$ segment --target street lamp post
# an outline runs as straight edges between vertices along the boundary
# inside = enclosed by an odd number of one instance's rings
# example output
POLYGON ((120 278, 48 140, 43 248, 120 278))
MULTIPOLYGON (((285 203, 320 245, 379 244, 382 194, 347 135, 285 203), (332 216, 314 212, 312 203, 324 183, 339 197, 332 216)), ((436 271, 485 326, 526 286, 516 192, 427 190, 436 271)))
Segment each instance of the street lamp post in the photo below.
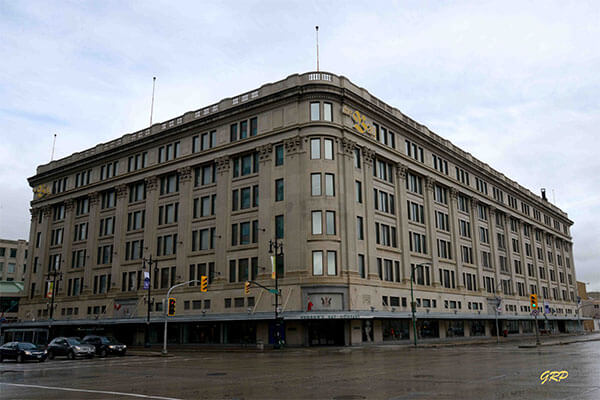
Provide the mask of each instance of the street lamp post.
POLYGON ((167 332, 168 310, 168 303, 172 290, 178 287, 194 282, 202 284, 200 280, 191 280, 172 286, 168 291, 165 299, 164 308, 164 327, 163 344, 162 355, 167 355, 167 332))
POLYGON ((57 270, 55 266, 54 266, 51 272, 48 272, 47 277, 49 281, 52 276, 52 292, 49 316, 48 338, 52 338, 51 332, 53 320, 54 306, 55 300, 55 296, 58 289, 59 282, 62 280, 63 274, 57 270))
POLYGON ((151 254, 148 259, 143 258, 143 265, 142 269, 145 270, 146 268, 146 262, 148 262, 148 284, 147 291, 148 289, 147 300, 147 313, 145 333, 145 342, 144 347, 148 348, 151 346, 150 341, 150 321, 151 305, 152 307, 151 300, 152 274, 152 265, 155 264, 154 273, 158 273, 158 269, 157 262, 152 260, 151 254))
POLYGON ((274 270, 275 288, 275 338, 274 348, 281 348, 281 337, 279 315, 279 297, 278 278, 277 257, 279 256, 283 257, 283 246, 284 246, 283 242, 279 242, 276 240, 269 240, 269 254, 274 255, 273 266, 274 270))
POLYGON ((416 318, 415 314, 416 310, 416 304, 414 300, 413 283, 414 277, 414 273, 415 269, 419 267, 423 267, 427 265, 432 265, 429 263, 421 263, 423 264, 411 265, 411 278, 410 282, 411 298, 411 308, 413 328, 414 344, 415 348, 417 345, 417 339, 416 318))

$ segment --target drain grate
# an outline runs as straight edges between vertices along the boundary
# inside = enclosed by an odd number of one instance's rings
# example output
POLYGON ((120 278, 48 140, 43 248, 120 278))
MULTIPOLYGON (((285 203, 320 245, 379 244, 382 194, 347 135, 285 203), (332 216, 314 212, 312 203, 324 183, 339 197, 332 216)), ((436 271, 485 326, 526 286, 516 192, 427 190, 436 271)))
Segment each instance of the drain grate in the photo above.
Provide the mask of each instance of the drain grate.
POLYGON ((366 399, 366 397, 361 395, 352 394, 350 395, 345 395, 337 396, 333 397, 333 400, 359 400, 366 399))
POLYGON ((212 373, 207 373, 207 376, 224 376, 227 374, 223 372, 210 372, 212 373))

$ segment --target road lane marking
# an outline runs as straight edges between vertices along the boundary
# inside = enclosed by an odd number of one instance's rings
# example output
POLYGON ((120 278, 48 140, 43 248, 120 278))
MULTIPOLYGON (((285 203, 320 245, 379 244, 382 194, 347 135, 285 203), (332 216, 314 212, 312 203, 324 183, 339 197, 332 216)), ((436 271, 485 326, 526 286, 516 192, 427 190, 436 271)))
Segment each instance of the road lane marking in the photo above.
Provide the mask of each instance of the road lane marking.
POLYGON ((11 386, 33 388, 45 389, 66 391, 75 392, 81 392, 103 394, 109 394, 117 396, 125 396, 142 398, 164 400, 182 400, 177 398, 176 398, 147 395, 131 393, 108 391, 95 390, 87 389, 80 389, 59 387, 55 387, 38 385, 24 384, 10 383, 0 382, 0 385, 4 385, 11 386))

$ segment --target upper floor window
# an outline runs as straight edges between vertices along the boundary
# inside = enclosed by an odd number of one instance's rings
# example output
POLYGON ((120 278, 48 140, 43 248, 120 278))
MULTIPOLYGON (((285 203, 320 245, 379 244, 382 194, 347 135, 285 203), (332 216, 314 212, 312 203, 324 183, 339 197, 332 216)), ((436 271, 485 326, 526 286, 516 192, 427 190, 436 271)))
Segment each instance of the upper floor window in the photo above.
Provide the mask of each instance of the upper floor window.
POLYGON ((457 167, 456 168, 456 179, 460 182, 468 186, 470 185, 469 175, 470 174, 461 168, 457 167))
POLYGON ((52 186, 52 194, 57 194, 66 191, 67 187, 68 178, 67 177, 56 180, 54 180, 52 186))
POLYGON ((424 155, 423 148, 412 142, 408 140, 405 140, 406 150, 406 154, 410 157, 411 157, 418 161, 423 162, 424 162, 424 155))
POLYGON ((495 200, 501 203, 504 203, 504 192, 501 190, 495 187, 493 187, 493 196, 495 200))
POLYGON ((102 166, 101 165, 100 176, 100 180, 103 180, 111 178, 118 175, 118 161, 115 161, 102 166))
POLYGON ((200 135, 197 135, 192 138, 192 152, 194 153, 200 151, 206 150, 212 148, 216 146, 216 130, 212 130, 212 131, 204 133, 200 135))
POLYGON ((147 152, 142 152, 135 155, 131 156, 128 157, 128 172, 130 172, 138 170, 147 167, 147 152))
POLYGON ((254 152, 254 153, 247 154, 237 157, 233 159, 233 177, 243 176, 259 172, 259 161, 258 153, 254 152))
POLYGON ((406 182, 406 189, 410 191, 411 192, 422 195, 423 193, 422 177, 416 175, 410 172, 407 173, 406 182))
POLYGON ((381 143, 389 146, 396 149, 395 137, 394 133, 388 129, 376 123, 372 123, 375 129, 376 140, 381 143))
POLYGON ((143 181, 142 181, 130 184, 129 189, 129 202, 131 203, 145 200, 146 196, 146 191, 145 182, 143 181))
POLYGON ((194 185, 195 187, 207 185, 212 184, 216 182, 216 168, 215 164, 211 163, 206 165, 200 166, 194 168, 194 185))
POLYGON ((101 194, 101 209, 103 209, 112 208, 116 206, 116 194, 115 190, 108 190, 110 191, 106 191, 101 194))
POLYGON ((320 138, 312 138, 310 142, 311 146, 311 159, 320 159, 323 154, 325 160, 333 160, 334 156, 334 143, 333 139, 327 139, 329 138, 324 138, 322 142, 320 138))
POLYGON ((249 136, 256 136, 258 128, 258 122, 257 117, 253 117, 248 120, 244 120, 230 125, 230 140, 231 142, 243 139, 245 139, 249 136))
POLYGON ((320 102, 311 102, 310 105, 310 113, 311 121, 320 120, 320 102))
POLYGON ((374 159, 373 175, 380 179, 393 183, 393 168, 392 164, 378 159, 374 159))
POLYGON ((178 141, 173 143, 172 143, 159 147, 158 154, 158 162, 160 163, 172 160, 180 156, 180 142, 178 141))
POLYGON ((284 164, 284 147, 281 143, 280 145, 275 146, 275 166, 280 166, 284 164))
POLYGON ((448 190, 448 189, 436 184, 435 186, 434 184, 434 200, 439 203, 448 204, 447 196, 448 190))
POLYGON ((79 187, 81 186, 88 185, 90 182, 91 170, 86 170, 88 171, 81 172, 76 174, 75 185, 75 187, 79 187))
POLYGON ((160 193, 161 195, 174 193, 179 191, 179 176, 177 173, 173 173, 168 175, 160 177, 160 193))
POLYGON ((432 158, 433 168, 444 174, 448 175, 448 162, 440 157, 434 154, 432 154, 432 158))
POLYGON ((476 187, 478 191, 486 195, 488 194, 488 191, 487 182, 486 182, 481 179, 476 177, 475 179, 476 181, 476 187))

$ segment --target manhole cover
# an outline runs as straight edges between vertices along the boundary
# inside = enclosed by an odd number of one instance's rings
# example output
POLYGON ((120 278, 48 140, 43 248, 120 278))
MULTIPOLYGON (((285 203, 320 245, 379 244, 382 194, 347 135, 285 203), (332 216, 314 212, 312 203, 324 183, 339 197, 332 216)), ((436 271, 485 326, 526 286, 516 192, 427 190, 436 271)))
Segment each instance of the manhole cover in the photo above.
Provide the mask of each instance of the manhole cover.
POLYGON ((434 376, 432 375, 415 375, 412 377, 417 378, 434 378, 434 376))
POLYGON ((213 372, 211 373, 207 373, 207 376, 222 376, 226 375, 226 373, 220 372, 213 372))

